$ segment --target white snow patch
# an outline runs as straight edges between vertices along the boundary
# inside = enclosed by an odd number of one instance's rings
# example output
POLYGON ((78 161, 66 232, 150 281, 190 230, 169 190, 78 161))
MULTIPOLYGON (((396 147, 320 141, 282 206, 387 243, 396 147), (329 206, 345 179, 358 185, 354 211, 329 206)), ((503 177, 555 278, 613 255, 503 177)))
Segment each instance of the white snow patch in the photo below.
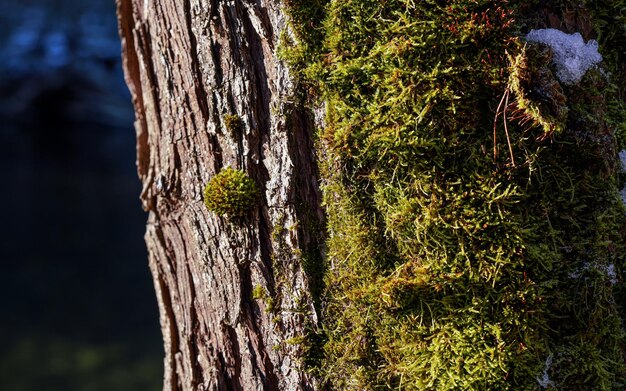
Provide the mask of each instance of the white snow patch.
POLYGON ((569 274, 570 278, 576 279, 580 278, 585 271, 592 269, 598 270, 603 272, 607 276, 609 281, 611 285, 616 285, 618 282, 617 275, 614 264, 603 265, 596 263, 591 263, 585 262, 581 268, 569 274))
POLYGON ((538 377, 536 379, 541 388, 548 388, 549 386, 553 386, 555 385, 553 381, 549 378, 548 372, 552 364, 553 360, 553 354, 550 354, 547 358, 545 362, 544 370, 541 377, 542 378, 538 377))
POLYGON ((606 266, 605 270, 604 270, 607 275, 609 278, 610 283, 613 285, 617 284, 618 282, 614 264, 610 264, 606 266))
POLYGON ((526 41, 543 43, 551 48, 554 54, 553 60, 557 69, 557 76, 563 83, 571 85, 579 82, 587 71, 603 60, 598 51, 598 43, 594 40, 590 40, 585 44, 583 39, 580 33, 568 34, 556 29, 540 29, 538 30, 531 30, 526 37, 526 41))

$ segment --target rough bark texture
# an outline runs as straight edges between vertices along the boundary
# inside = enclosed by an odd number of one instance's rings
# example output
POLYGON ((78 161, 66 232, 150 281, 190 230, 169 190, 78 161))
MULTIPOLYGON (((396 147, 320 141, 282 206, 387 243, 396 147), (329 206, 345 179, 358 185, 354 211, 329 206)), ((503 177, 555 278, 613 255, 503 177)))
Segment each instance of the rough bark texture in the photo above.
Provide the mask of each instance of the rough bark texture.
POLYGON ((200 0, 117 0, 126 77, 136 111, 138 171, 143 184, 141 199, 149 215, 146 239, 158 301, 165 348, 165 390, 296 390, 313 388, 316 382, 303 370, 302 347, 287 340, 305 334, 305 325, 318 322, 309 291, 309 279, 302 269, 299 254, 314 250, 318 244, 307 228, 322 218, 312 139, 312 119, 290 101, 293 83, 285 66, 276 59, 278 35, 287 26, 280 2, 271 0, 237 1, 200 0), (203 187, 214 174, 227 165, 246 171, 263 191, 259 207, 242 223, 231 222, 206 210, 202 198, 203 187), (243 122, 242 132, 228 132, 223 120, 226 114, 237 114, 243 122), (261 286, 276 302, 272 309, 267 301, 252 298, 252 290, 261 286))

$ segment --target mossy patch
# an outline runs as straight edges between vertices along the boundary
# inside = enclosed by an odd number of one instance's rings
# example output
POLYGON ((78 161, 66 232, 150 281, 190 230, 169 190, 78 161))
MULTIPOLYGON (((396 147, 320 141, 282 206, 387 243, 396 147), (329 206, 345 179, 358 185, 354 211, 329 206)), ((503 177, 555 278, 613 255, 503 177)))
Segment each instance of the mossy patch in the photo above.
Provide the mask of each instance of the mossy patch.
POLYGON ((222 170, 209 181, 204 190, 204 203, 209 210, 221 216, 226 216, 232 218, 241 218, 250 212, 257 202, 259 195, 258 189, 254 181, 250 178, 242 171, 229 167, 222 170))
POLYGON ((269 294, 265 288, 257 284, 253 289, 252 294, 252 299, 262 301, 265 305, 265 309, 268 313, 274 311, 276 305, 275 301, 269 294))
MULTIPOLYGON (((327 259, 323 299, 324 355, 319 372, 334 389, 477 390, 541 390, 539 378, 545 372, 559 390, 622 390, 626 385, 623 290, 626 219, 618 194, 617 140, 625 124, 618 79, 605 78, 600 70, 590 71, 578 85, 562 86, 551 73, 549 52, 521 41, 525 29, 536 28, 537 2, 469 0, 448 1, 370 0, 336 0, 310 14, 323 33, 323 45, 307 42, 307 35, 300 35, 299 60, 291 63, 316 89, 326 106, 326 127, 319 132, 324 196, 328 222, 327 259), (618 284, 612 284, 603 271, 615 268, 618 284), (507 111, 512 115, 495 123, 493 118, 507 111), (550 354, 554 358, 548 370, 545 363, 550 354), (501 99, 509 90, 510 102, 501 99)), ((614 29, 603 22, 595 24, 602 48, 624 43, 614 29), (612 39, 603 35, 606 28, 613 31, 612 39)), ((594 3, 592 15, 608 15, 611 5, 594 3)), ((617 71, 619 54, 611 54, 606 69, 617 71)), ((563 10, 574 4, 563 0, 563 10)))
MULTIPOLYGON (((529 44, 521 49, 515 57, 509 57, 510 90, 513 94, 515 101, 515 106, 509 117, 529 126, 538 126, 544 130, 546 137, 550 137, 556 132, 560 132, 564 130, 568 114, 567 100, 561 86, 551 68, 551 53, 549 49, 536 44, 529 44)), ((504 110, 509 109, 505 106, 504 110)))
POLYGON ((239 137, 242 131, 243 123, 241 119, 238 115, 234 114, 228 114, 224 116, 224 123, 226 128, 229 132, 232 137, 239 137))

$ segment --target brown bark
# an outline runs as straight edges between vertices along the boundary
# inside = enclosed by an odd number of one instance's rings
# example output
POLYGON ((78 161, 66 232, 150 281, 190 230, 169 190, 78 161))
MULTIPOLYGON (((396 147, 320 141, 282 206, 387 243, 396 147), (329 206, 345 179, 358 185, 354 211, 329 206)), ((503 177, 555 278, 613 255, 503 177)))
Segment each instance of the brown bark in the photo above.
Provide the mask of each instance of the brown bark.
POLYGON ((136 110, 137 168, 144 187, 140 198, 149 215, 146 237, 150 264, 157 295, 165 347, 165 390, 288 390, 313 389, 316 381, 304 370, 301 345, 284 342, 291 338, 304 335, 307 322, 318 322, 310 293, 310 282, 303 270, 299 254, 317 250, 317 237, 307 229, 322 218, 311 134, 314 124, 305 111, 290 103, 294 85, 286 67, 276 58, 279 32, 287 27, 280 2, 269 0, 152 0, 117 0, 126 79, 136 110), (202 203, 202 189, 211 176, 227 165, 245 170, 262 190, 262 200, 253 215, 238 224, 210 213, 202 203), (226 114, 238 114, 244 125, 239 135, 228 132, 223 121, 226 114), (259 285, 277 300, 272 312, 266 301, 252 299, 252 289, 259 285))

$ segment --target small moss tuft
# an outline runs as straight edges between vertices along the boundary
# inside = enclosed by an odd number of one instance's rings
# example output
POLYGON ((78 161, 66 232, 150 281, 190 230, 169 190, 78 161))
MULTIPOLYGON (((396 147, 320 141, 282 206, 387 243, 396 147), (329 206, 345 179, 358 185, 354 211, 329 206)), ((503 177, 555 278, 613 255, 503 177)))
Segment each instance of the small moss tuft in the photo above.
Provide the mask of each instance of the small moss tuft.
POLYGON ((228 114, 224 116, 224 123, 227 129, 230 133, 232 136, 239 134, 242 128, 243 124, 241 119, 238 115, 234 114, 228 114))
POLYGON ((262 286, 258 285, 256 285, 253 289, 252 294, 252 298, 256 300, 261 300, 265 298, 266 297, 266 293, 264 288, 262 286))
POLYGON ((290 338, 284 341, 288 345, 301 345, 305 343, 306 339, 304 336, 298 336, 290 338))
POLYGON ((255 300, 260 300, 264 302, 266 311, 269 313, 273 312, 276 308, 276 300, 270 296, 265 288, 260 285, 256 285, 253 289, 252 294, 252 298, 255 300))
POLYGON ((232 218, 242 217, 251 211, 257 200, 259 195, 258 189, 255 183, 242 171, 228 167, 222 170, 209 181, 204 190, 204 200, 205 204, 209 210, 221 216, 225 215, 232 218))

